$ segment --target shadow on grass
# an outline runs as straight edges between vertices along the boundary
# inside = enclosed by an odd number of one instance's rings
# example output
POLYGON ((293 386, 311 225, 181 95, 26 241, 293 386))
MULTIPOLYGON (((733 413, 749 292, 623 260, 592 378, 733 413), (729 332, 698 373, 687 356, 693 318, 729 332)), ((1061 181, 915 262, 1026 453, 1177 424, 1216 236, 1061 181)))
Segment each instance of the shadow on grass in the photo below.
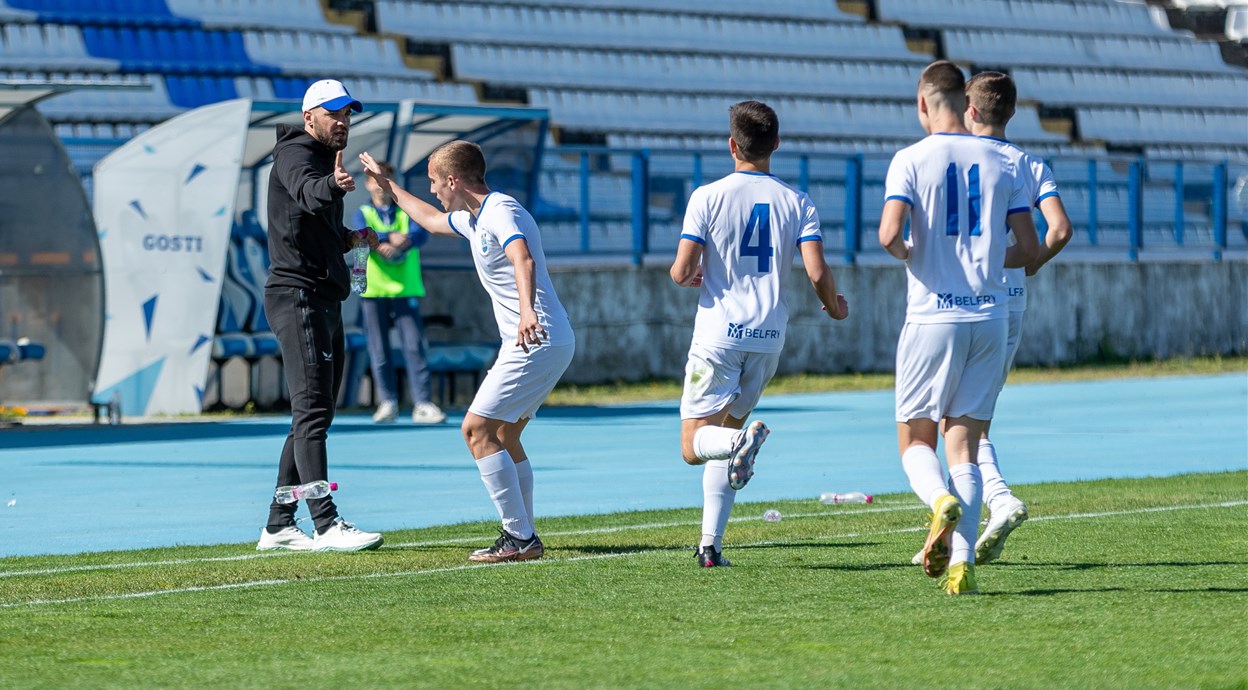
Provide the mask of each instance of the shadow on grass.
POLYGON ((980 592, 979 596, 1002 596, 1006 597, 1017 596, 1048 596, 1066 594, 1099 593, 1118 592, 1131 591, 1126 588, 1120 587, 1105 587, 1103 588, 1087 588, 1081 589, 1073 588, 1063 589, 1059 588, 1049 589, 1036 589, 1013 592, 980 592))
POLYGON ((725 550, 730 549, 735 550, 785 548, 831 548, 838 549, 842 548, 871 547, 878 546, 881 542, 812 542, 798 541, 788 542, 776 541, 763 544, 753 544, 736 546, 732 545, 726 545, 725 550))
POLYGON ((1248 565, 1248 561, 1181 562, 1167 561, 1131 563, 1067 563, 1011 561, 993 561, 991 568, 1030 568, 1052 570, 1069 570, 1076 571, 1102 569, 1119 568, 1163 567, 1204 567, 1243 566, 1248 565))
POLYGON ((825 570, 847 572, 865 572, 895 570, 908 570, 917 569, 917 567, 909 563, 875 563, 871 564, 845 564, 811 565, 805 566, 805 569, 812 570, 825 570))
POLYGON ((1248 587, 1206 587, 1200 588, 1179 589, 1175 588, 1167 589, 1149 589, 1143 591, 1154 593, 1219 593, 1242 594, 1248 593, 1248 587))
POLYGON ((667 546, 651 544, 605 545, 575 545, 560 543, 553 549, 561 553, 572 552, 579 552, 589 554, 629 554, 647 552, 674 552, 689 551, 690 553, 694 550, 692 546, 667 546))
POLYGON ((1212 587, 1181 589, 1138 589, 1119 587, 1103 587, 1105 588, 1036 589, 1013 592, 980 592, 984 596, 1047 596, 1065 594, 1124 592, 1192 594, 1217 593, 1242 594, 1248 593, 1248 587, 1243 588, 1225 587, 1212 587))

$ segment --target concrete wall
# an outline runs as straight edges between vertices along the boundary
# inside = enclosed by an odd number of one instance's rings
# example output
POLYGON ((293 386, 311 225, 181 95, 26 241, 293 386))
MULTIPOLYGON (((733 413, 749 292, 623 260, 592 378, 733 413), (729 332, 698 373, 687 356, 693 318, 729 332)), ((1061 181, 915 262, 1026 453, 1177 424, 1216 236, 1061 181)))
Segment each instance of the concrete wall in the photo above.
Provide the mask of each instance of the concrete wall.
MULTIPOLYGON (((1074 363, 1105 355, 1152 359, 1187 355, 1248 354, 1248 260, 1165 261, 1103 263, 1062 257, 1029 281, 1030 301, 1017 363, 1024 365, 1074 363)), ((641 267, 552 267, 552 279, 577 332, 578 353, 563 381, 580 383, 681 377, 697 304, 697 290, 677 288, 668 278, 666 265, 641 267)), ((791 315, 781 372, 892 371, 896 340, 904 318, 905 272, 896 262, 880 265, 833 266, 839 287, 850 302, 851 316, 839 323, 825 316, 800 266, 792 272, 791 315)), ((421 305, 425 314, 452 314, 456 322, 452 333, 432 331, 431 339, 497 340, 490 302, 472 270, 425 270, 429 295, 421 305)))

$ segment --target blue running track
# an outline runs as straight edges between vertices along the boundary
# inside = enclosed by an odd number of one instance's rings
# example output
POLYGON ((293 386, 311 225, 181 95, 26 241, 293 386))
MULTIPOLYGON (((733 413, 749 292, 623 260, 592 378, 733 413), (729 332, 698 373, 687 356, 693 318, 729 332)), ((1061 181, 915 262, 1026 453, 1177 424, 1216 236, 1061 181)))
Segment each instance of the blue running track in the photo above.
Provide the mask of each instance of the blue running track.
MULTIPOLYGON (((263 524, 289 417, 264 417, 243 420, 98 427, 36 426, 0 431, 0 556, 59 553, 254 541, 263 524)), ((1248 469, 1248 374, 1008 386, 998 405, 993 434, 1004 473, 1011 484, 1248 469)), ((674 402, 543 410, 526 432, 526 447, 534 464, 536 512, 541 516, 700 506, 700 470, 680 461, 678 405, 674 402)), ((330 431, 330 477, 341 484, 336 500, 343 516, 367 530, 389 530, 497 518, 459 434, 457 416, 440 427, 377 426, 365 415, 341 415, 330 431)), ((909 491, 896 451, 891 391, 765 397, 755 415, 774 430, 759 456, 756 477, 738 498, 742 502, 811 497, 828 490, 879 493, 909 491)))

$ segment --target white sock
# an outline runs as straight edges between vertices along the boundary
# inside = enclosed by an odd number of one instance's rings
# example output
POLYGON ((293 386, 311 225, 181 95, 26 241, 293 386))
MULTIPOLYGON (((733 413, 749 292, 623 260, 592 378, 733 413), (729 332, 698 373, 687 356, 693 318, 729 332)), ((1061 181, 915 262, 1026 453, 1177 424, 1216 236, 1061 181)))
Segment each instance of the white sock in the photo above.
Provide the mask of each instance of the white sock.
POLYGON ((535 514, 533 510, 533 473, 531 463, 526 459, 515 464, 520 489, 522 496, 526 512, 531 522, 535 528, 535 514))
POLYGON ((712 460, 705 463, 702 481, 704 498, 704 504, 702 522, 702 538, 699 546, 713 545, 717 550, 722 550, 722 539, 734 504, 737 491, 729 487, 728 474, 728 460, 712 460))
POLYGON ((994 446, 987 438, 980 440, 978 451, 978 462, 983 484, 983 500, 989 507, 990 512, 1003 501, 1014 496, 1000 472, 994 446))
POLYGON ((726 459, 730 457, 741 430, 718 426, 707 425, 699 428, 695 433, 693 441, 693 447, 696 457, 705 461, 726 459))
POLYGON ((500 516, 504 530, 521 539, 530 539, 534 533, 529 516, 525 509, 515 464, 507 451, 504 450, 478 460, 477 465, 483 481, 500 516))
POLYGON ((974 563, 974 552, 982 507, 981 496, 981 481, 980 468, 973 464, 967 463, 950 467, 950 482, 953 494, 960 502, 963 514, 952 537, 950 563, 974 563))
POLYGON ((918 497, 934 510, 936 499, 950 492, 946 484, 941 464, 934 450, 922 444, 916 444, 907 449, 902 456, 903 469, 908 476, 912 489, 918 497))

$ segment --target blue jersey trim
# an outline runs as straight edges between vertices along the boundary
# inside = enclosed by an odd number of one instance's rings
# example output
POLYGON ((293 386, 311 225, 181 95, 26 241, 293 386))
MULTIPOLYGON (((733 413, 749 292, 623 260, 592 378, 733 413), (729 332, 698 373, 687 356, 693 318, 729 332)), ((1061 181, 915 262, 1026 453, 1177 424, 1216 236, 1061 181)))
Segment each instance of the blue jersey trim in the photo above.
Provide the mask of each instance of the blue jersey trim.
POLYGON ((447 219, 448 225, 451 227, 452 231, 466 239, 468 237, 458 230, 453 221, 453 214, 448 212, 447 219))
POLYGON ((1012 208, 1007 211, 1007 216, 1017 213, 1026 212, 1030 212, 1031 209, 1028 207, 1018 207, 1016 208, 1012 208))
POLYGON ((691 235, 682 233, 680 236, 681 239, 686 239, 692 241, 701 245, 705 245, 705 239, 691 235))
POLYGON ((772 177, 772 175, 768 173, 759 172, 753 171, 733 171, 737 174, 740 174, 753 176, 768 177, 772 177))
POLYGON ((520 239, 526 239, 527 244, 527 240, 523 234, 517 234, 510 237, 502 243, 502 248, 505 250, 508 244, 515 240, 520 239))
POLYGON ((1042 195, 1036 199, 1035 203, 1036 207, 1039 207, 1040 203, 1044 200, 1051 197, 1056 197, 1060 198, 1059 192, 1055 191, 1051 191, 1042 195))
POLYGON ((972 137, 976 136, 968 132, 938 132, 933 134, 936 136, 962 136, 972 137))
POLYGON ((912 207, 915 205, 912 200, 904 196, 898 195, 891 195, 886 198, 886 202, 890 200, 896 200, 901 201, 912 207))
POLYGON ((816 241, 822 242, 823 238, 820 236, 804 236, 797 239, 797 245, 805 242, 816 241))

